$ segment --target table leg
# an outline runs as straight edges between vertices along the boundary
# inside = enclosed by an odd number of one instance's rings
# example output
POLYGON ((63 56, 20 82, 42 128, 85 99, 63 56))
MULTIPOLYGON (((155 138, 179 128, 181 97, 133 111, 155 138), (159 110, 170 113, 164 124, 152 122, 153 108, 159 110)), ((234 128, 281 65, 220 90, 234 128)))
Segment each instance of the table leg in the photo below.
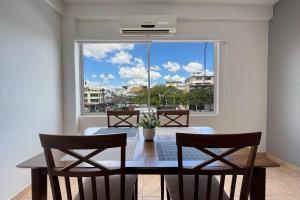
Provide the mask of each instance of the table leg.
POLYGON ((41 169, 37 168, 39 169, 33 169, 31 170, 32 192, 32 200, 47 200, 47 174, 46 169, 41 169))
POLYGON ((164 175, 160 175, 161 181, 161 200, 164 200, 164 175))
POLYGON ((254 167, 253 175, 252 180, 250 191, 250 199, 253 200, 265 200, 266 192, 266 168, 258 168, 254 167))

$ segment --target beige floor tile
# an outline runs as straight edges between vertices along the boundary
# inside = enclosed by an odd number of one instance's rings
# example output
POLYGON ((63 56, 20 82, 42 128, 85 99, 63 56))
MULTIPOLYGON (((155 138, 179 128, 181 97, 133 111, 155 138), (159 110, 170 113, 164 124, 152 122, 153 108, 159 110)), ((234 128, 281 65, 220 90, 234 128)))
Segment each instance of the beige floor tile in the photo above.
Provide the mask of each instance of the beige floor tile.
POLYGON ((267 195, 266 198, 266 200, 277 200, 276 197, 276 196, 267 195))
MULTIPOLYGON (((143 195, 145 197, 156 197, 161 195, 160 187, 160 175, 144 175, 143 195)), ((166 191, 165 194, 166 196, 166 191)))
POLYGON ((143 194, 144 180, 144 175, 139 175, 138 178, 138 196, 142 196, 143 194))
POLYGON ((298 182, 294 183, 295 182, 291 181, 291 177, 283 177, 279 178, 268 178, 267 181, 267 186, 266 184, 267 189, 266 191, 267 195, 300 195, 300 189, 299 184, 298 182))
POLYGON ((267 178, 272 177, 300 177, 300 173, 294 170, 283 165, 284 166, 272 168, 267 168, 267 178))
POLYGON ((159 200, 162 198, 158 197, 144 197, 141 199, 138 200, 159 200))
POLYGON ((32 193, 30 189, 24 196, 24 198, 31 198, 32 197, 32 193))
POLYGON ((275 197, 275 199, 273 200, 299 200, 300 199, 300 195, 287 195, 283 196, 279 196, 275 197))

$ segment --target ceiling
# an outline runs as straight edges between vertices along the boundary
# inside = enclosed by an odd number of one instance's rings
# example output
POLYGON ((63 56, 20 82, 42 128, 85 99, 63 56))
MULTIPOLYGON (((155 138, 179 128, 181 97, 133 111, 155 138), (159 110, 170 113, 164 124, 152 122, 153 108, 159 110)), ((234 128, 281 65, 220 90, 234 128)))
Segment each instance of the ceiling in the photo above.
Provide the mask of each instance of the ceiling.
POLYGON ((279 0, 61 0, 67 3, 186 3, 205 4, 218 4, 222 5, 226 4, 237 5, 273 5, 279 0))

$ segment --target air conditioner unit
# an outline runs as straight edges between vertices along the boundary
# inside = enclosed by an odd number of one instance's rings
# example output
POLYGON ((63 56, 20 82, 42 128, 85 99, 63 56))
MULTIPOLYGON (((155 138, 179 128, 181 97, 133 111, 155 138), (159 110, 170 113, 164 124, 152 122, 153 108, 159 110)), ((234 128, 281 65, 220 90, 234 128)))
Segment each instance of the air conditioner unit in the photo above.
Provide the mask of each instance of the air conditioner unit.
POLYGON ((127 15, 129 16, 124 16, 120 17, 120 32, 121 36, 171 36, 175 35, 176 31, 176 26, 177 20, 175 15, 127 15))

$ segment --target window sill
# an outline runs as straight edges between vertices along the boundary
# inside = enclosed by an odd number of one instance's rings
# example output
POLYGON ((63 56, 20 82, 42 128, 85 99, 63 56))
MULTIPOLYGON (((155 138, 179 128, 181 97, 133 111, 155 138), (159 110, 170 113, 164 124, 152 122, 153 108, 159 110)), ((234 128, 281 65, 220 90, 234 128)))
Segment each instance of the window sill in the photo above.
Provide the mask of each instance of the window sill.
MULTIPOLYGON (((215 117, 219 115, 216 113, 203 113, 191 112, 190 115, 190 117, 215 117)), ((105 117, 106 119, 107 115, 105 113, 101 114, 97 113, 93 114, 83 114, 79 117, 82 118, 92 118, 96 117, 103 118, 105 117)))

